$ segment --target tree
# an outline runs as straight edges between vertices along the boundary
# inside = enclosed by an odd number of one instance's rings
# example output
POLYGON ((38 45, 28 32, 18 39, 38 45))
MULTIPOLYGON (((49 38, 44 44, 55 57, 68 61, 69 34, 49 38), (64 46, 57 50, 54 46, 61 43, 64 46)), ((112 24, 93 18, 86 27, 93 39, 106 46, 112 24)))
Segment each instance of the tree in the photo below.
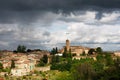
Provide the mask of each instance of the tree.
POLYGON ((96 58, 98 62, 102 62, 105 61, 104 58, 103 54, 98 54, 96 57, 96 58))
POLYGON ((82 54, 81 55, 81 56, 85 56, 86 55, 84 50, 82 54))
POLYGON ((101 62, 95 61, 95 63, 94 61, 92 65, 94 69, 97 73, 104 71, 103 70, 104 66, 101 62))
POLYGON ((51 54, 54 55, 56 54, 56 49, 54 47, 51 51, 51 54))
POLYGON ((58 49, 57 46, 55 51, 57 52, 55 53, 58 53, 58 49))
POLYGON ((16 49, 15 51, 14 49, 13 53, 17 53, 16 49))
POLYGON ((40 66, 45 66, 46 63, 47 65, 48 61, 48 56, 47 55, 43 55, 43 56, 40 60, 37 66, 39 67, 40 66))
POLYGON ((115 67, 119 69, 120 71, 120 57, 117 57, 117 58, 114 62, 115 67))
POLYGON ((11 69, 14 68, 15 68, 15 64, 14 60, 11 60, 11 69))
POLYGON ((66 56, 67 58, 67 48, 65 46, 63 54, 64 59, 66 56))
POLYGON ((73 78, 71 74, 67 71, 63 71, 65 72, 61 72, 58 74, 57 75, 55 78, 55 80, 73 80, 73 78))
POLYGON ((0 63, 0 73, 3 69, 3 65, 4 64, 0 63))
POLYGON ((78 65, 77 65, 72 68, 71 71, 72 69, 72 75, 73 73, 74 80, 93 80, 95 77, 95 72, 91 65, 88 63, 83 63, 78 65))
POLYGON ((39 68, 41 66, 45 66, 45 63, 44 62, 40 60, 38 64, 37 65, 39 68))
POLYGON ((22 45, 18 45, 17 50, 17 52, 25 53, 26 47, 27 46, 22 45))
POLYGON ((52 57, 51 64, 58 63, 60 62, 60 57, 59 56, 55 56, 53 55, 52 57))
POLYGON ((42 60, 46 65, 48 62, 48 56, 46 55, 44 55, 42 59, 42 60))
POLYGON ((96 52, 98 53, 102 53, 103 51, 101 47, 97 47, 96 52))
POLYGON ((114 64, 113 60, 110 54, 108 53, 106 53, 105 56, 106 61, 106 65, 109 66, 114 64))
POLYGON ((106 64, 106 60, 104 54, 98 54, 96 57, 98 63, 102 65, 104 68, 106 64))
POLYGON ((51 66, 51 70, 55 70, 64 71, 70 71, 72 64, 71 62, 73 62, 69 60, 67 61, 57 63, 53 63, 51 66))
POLYGON ((95 49, 91 49, 88 51, 88 55, 89 53, 90 55, 94 53, 95 51, 95 49))
POLYGON ((27 52, 31 52, 32 50, 31 49, 27 49, 27 52))
POLYGON ((68 57, 72 58, 72 53, 70 48, 69 50, 68 57))

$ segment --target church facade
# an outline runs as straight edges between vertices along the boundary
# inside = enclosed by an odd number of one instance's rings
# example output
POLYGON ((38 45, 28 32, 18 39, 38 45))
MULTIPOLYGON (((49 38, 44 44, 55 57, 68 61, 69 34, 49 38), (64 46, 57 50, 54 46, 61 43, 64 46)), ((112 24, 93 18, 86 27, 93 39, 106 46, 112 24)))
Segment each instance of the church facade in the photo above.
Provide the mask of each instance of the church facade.
POLYGON ((87 52, 91 49, 90 48, 81 46, 72 46, 71 47, 70 42, 67 38, 66 43, 66 47, 65 45, 61 51, 61 53, 64 53, 65 47, 67 52, 71 51, 71 54, 76 54, 74 55, 79 56, 84 53, 87 54, 89 53, 87 52))

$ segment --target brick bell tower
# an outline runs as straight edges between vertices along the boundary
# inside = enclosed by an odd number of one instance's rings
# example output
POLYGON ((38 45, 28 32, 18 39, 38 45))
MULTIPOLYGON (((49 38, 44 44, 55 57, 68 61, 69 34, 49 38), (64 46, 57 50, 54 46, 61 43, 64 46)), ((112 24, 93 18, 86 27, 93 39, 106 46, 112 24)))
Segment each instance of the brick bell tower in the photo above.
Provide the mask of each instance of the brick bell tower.
POLYGON ((67 38, 66 43, 66 48, 68 52, 70 49, 70 42, 67 38))

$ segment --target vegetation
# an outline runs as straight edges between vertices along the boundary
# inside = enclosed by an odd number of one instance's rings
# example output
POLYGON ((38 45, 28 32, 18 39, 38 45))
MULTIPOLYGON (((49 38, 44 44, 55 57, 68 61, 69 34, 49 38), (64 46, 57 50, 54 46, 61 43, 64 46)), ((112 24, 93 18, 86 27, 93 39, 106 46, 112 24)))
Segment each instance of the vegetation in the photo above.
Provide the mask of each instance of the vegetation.
POLYGON ((46 55, 44 55, 42 59, 42 60, 46 65, 48 62, 48 56, 46 55))
POLYGON ((62 57, 58 56, 53 55, 51 60, 51 64, 59 63, 61 58, 62 57))
POLYGON ((11 60, 11 69, 14 68, 15 68, 15 64, 14 60, 11 60))
POLYGON ((26 51, 26 46, 22 45, 18 45, 17 50, 17 52, 25 53, 26 51))
POLYGON ((45 66, 48 62, 48 56, 47 55, 43 55, 43 56, 40 60, 38 66, 37 64, 38 67, 43 66, 45 66))
POLYGON ((97 47, 96 50, 96 51, 98 54, 103 52, 102 48, 101 47, 97 47))
MULTIPOLYGON (((114 59, 113 58, 112 54, 108 52, 103 52, 103 50, 99 47, 95 49, 90 49, 88 53, 90 54, 88 55, 86 55, 84 51, 82 55, 80 56, 85 57, 87 58, 81 58, 80 60, 76 59, 72 59, 73 56, 77 56, 71 54, 71 50, 67 51, 65 47, 64 51, 63 56, 54 55, 58 53, 58 49, 57 48, 53 48, 53 50, 51 52, 51 61, 50 66, 51 64, 51 70, 46 72, 34 71, 35 72, 33 73, 37 75, 34 75, 31 74, 27 76, 19 77, 20 78, 16 77, 15 79, 11 77, 12 78, 6 77, 6 80, 23 80, 120 80, 120 57, 118 57, 114 59), (96 53, 95 56, 96 56, 96 60, 95 60, 90 56, 94 53, 96 53), (87 56, 89 57, 86 57, 87 56)), ((39 65, 38 63, 39 68, 41 66, 46 66, 44 65, 48 64, 48 57, 49 56, 45 55, 40 59, 39 65)), ((1 71, 10 72, 10 69, 3 69, 3 66, 0 62, 0 69, 1 71)), ((15 68, 15 65, 13 59, 12 61, 11 68, 15 68)), ((32 50, 28 49, 27 52, 29 52, 32 50)))
MULTIPOLYGON (((67 52, 66 49, 65 49, 62 57, 58 56, 53 56, 52 59, 51 66, 51 70, 57 70, 62 71, 62 74, 61 74, 54 79, 57 80, 120 80, 120 69, 119 71, 120 65, 119 67, 120 63, 120 58, 118 58, 114 60, 112 57, 111 53, 106 52, 102 52, 104 51, 99 47, 95 49, 91 49, 89 50, 89 54, 88 56, 92 55, 95 52, 97 56, 96 57, 97 60, 95 60, 92 58, 86 58, 78 60, 74 59, 75 60, 72 60, 72 56, 68 56, 70 55, 70 52, 67 52), (67 74, 64 74, 65 73, 67 74), (65 77, 62 77, 63 76, 65 77)), ((83 56, 86 54, 83 52, 82 56, 83 56)))
POLYGON ((56 47, 57 48, 53 48, 51 51, 51 55, 54 55, 58 53, 58 48, 56 47))
POLYGON ((69 60, 62 61, 58 63, 53 63, 51 66, 51 70, 55 70, 64 71, 70 71, 71 65, 71 60, 67 59, 69 60))
POLYGON ((32 50, 31 49, 27 49, 27 52, 31 52, 32 50))
POLYGON ((0 63, 0 73, 3 69, 3 65, 4 64, 0 63))
POLYGON ((65 46, 63 54, 64 59, 65 58, 72 58, 71 50, 71 48, 68 52, 65 46))
POLYGON ((90 49, 88 52, 89 56, 90 55, 94 54, 95 50, 96 49, 90 49))
POLYGON ((71 70, 74 78, 74 80, 93 80, 95 77, 95 71, 90 64, 85 62, 85 63, 80 64, 74 67, 73 66, 73 70, 71 70))

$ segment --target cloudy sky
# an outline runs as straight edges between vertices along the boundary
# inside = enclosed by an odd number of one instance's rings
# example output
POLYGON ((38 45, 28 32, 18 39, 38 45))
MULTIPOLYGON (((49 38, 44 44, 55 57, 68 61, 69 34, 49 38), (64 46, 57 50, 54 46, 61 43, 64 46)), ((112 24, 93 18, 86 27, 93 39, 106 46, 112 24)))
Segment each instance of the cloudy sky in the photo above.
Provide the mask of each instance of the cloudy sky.
POLYGON ((34 48, 47 49, 51 49, 52 47, 56 47, 56 46, 60 48, 61 46, 65 45, 65 41, 68 37, 69 38, 72 44, 70 45, 81 45, 91 47, 95 47, 99 46, 103 48, 105 50, 120 50, 120 0, 0 0, 0 47, 1 51, 3 49, 14 50, 19 44, 27 46, 27 48, 36 49, 34 48), (71 33, 67 36, 66 33, 71 33))

